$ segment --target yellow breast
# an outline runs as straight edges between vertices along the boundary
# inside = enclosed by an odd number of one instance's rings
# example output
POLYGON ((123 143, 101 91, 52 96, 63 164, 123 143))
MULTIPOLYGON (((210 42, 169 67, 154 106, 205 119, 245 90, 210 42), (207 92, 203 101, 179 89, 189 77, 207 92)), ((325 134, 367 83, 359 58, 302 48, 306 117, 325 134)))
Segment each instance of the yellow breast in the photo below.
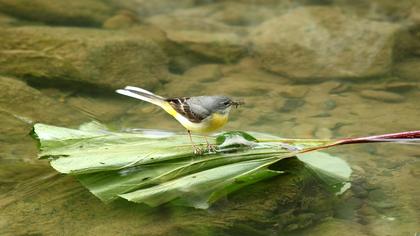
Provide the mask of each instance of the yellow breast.
POLYGON ((220 128, 226 124, 228 120, 228 113, 224 114, 214 113, 209 117, 198 123, 194 123, 190 121, 186 118, 179 114, 167 103, 160 104, 163 109, 175 118, 188 130, 200 133, 209 133, 214 131, 220 128))
POLYGON ((206 132, 209 132, 214 131, 222 127, 227 123, 228 119, 228 114, 222 114, 214 113, 211 117, 208 122, 209 122, 208 129, 207 127, 206 132))

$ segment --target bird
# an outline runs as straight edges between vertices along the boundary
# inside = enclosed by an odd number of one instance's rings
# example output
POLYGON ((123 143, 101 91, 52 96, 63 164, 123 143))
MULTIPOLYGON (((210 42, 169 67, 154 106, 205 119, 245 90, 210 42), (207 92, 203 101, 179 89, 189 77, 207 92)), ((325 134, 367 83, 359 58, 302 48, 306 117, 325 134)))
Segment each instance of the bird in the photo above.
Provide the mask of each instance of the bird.
POLYGON ((233 106, 237 107, 245 103, 242 101, 235 101, 226 96, 200 96, 184 97, 166 98, 155 94, 147 90, 132 86, 126 86, 125 88, 116 90, 117 93, 127 96, 145 101, 160 107, 177 120, 180 124, 186 128, 192 147, 194 154, 203 154, 204 150, 194 144, 192 139, 191 132, 196 132, 204 135, 207 145, 208 152, 216 151, 216 148, 208 142, 207 135, 223 127, 228 121, 229 114, 232 107, 233 106))

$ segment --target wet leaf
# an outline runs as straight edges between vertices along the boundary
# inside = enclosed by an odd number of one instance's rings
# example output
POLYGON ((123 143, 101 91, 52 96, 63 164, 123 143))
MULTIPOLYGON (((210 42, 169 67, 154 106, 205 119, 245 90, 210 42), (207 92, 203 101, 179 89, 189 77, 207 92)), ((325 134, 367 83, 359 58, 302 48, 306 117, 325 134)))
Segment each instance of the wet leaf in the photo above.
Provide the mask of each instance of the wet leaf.
POLYGON ((333 189, 334 185, 346 183, 351 172, 346 163, 328 155, 313 151, 312 157, 299 156, 304 152, 333 144, 332 140, 315 140, 283 139, 267 134, 236 131, 223 133, 215 137, 211 137, 209 141, 218 144, 218 151, 198 156, 193 153, 187 136, 163 131, 140 130, 134 133, 120 132, 111 132, 101 125, 93 122, 82 126, 78 129, 74 129, 38 124, 34 126, 34 137, 38 139, 40 144, 39 158, 49 158, 52 167, 61 173, 75 175, 78 180, 95 195, 106 203, 121 197, 130 201, 156 206, 170 202, 201 208, 206 208, 222 197, 248 185, 285 173, 289 169, 275 170, 267 167, 285 158, 297 156, 310 168, 324 178, 333 191, 341 191, 341 187, 333 189), (348 171, 344 174, 339 171, 344 169, 348 171), (317 162, 308 160, 317 158, 317 162))

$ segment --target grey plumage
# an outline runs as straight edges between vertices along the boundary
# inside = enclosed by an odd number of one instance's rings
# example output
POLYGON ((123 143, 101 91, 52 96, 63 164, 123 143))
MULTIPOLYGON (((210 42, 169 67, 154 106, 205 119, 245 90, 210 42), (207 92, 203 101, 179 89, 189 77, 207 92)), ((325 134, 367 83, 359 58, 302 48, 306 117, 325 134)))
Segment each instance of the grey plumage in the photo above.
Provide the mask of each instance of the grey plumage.
POLYGON ((165 98, 154 94, 144 89, 131 86, 127 86, 123 89, 116 90, 118 93, 146 101, 162 107, 162 102, 167 102, 179 113, 190 121, 194 123, 199 123, 203 120, 210 116, 214 113, 219 113, 224 114, 229 112, 231 106, 234 105, 236 106, 242 103, 232 101, 229 97, 223 96, 199 96, 193 97, 171 98, 165 98))
POLYGON ((199 96, 195 97, 173 98, 166 99, 177 112, 181 114, 185 117, 190 121, 196 123, 200 122, 212 114, 216 112, 223 113, 232 105, 232 101, 230 98, 223 96, 199 96))
POLYGON ((194 108, 194 112, 196 109, 201 110, 205 110, 209 113, 217 112, 218 111, 222 111, 229 107, 231 105, 232 101, 229 97, 223 96, 198 96, 196 97, 192 97, 185 102, 192 108, 193 106, 194 108))

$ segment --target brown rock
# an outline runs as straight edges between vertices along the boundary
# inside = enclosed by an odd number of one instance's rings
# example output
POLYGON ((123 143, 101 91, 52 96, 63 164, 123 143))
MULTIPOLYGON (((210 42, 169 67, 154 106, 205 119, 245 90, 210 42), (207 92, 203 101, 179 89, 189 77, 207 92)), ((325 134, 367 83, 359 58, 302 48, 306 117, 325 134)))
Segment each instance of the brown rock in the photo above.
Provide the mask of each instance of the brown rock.
POLYGON ((209 59, 225 62, 231 62, 236 61, 245 54, 246 51, 245 44, 238 29, 231 27, 221 23, 204 18, 197 18, 179 11, 175 11, 174 13, 166 15, 159 15, 149 18, 147 22, 161 28, 167 35, 168 39, 177 45, 180 45, 183 49, 187 51, 185 54, 194 53, 209 59))
MULTIPOLYGON (((13 135, 26 134, 31 129, 31 125, 22 117, 23 118, 14 115, 8 112, 0 110, 0 119, 2 123, 0 127, 0 139, 1 141, 3 135, 8 136, 13 135)), ((0 76, 0 80, 2 79, 0 76)))
POLYGON ((404 97, 398 94, 390 92, 375 90, 364 90, 360 92, 360 95, 365 98, 382 101, 385 102, 400 102, 404 100, 404 97))
POLYGON ((394 74, 399 77, 406 80, 419 81, 420 81, 420 60, 414 59, 410 59, 412 60, 407 60, 399 63, 394 66, 394 74))
POLYGON ((338 234, 345 236, 351 236, 355 235, 366 236, 363 229, 362 230, 362 226, 356 223, 352 223, 348 221, 333 219, 331 219, 305 231, 302 235, 325 236, 332 236, 337 235, 338 232, 341 232, 338 234))
POLYGON ((28 77, 38 79, 47 79, 59 83, 63 80, 77 81, 112 88, 118 88, 128 84, 139 85, 151 88, 167 77, 166 57, 158 45, 134 33, 128 33, 99 30, 67 28, 33 27, 21 27, 17 28, 0 29, 0 73, 20 77, 28 77))
POLYGON ((396 82, 387 83, 385 86, 385 89, 392 92, 396 92, 401 93, 411 91, 419 88, 419 83, 413 82, 400 82, 396 81, 396 82))
POLYGON ((89 120, 84 114, 78 111, 52 99, 46 96, 37 90, 28 86, 23 82, 15 79, 4 77, 0 77, 0 107, 2 119, 2 126, 8 127, 10 128, 3 128, 4 131, 10 134, 29 132, 33 123, 38 122, 48 123, 56 125, 78 125, 89 120))
POLYGON ((130 99, 126 97, 121 97, 123 98, 117 100, 113 98, 101 96, 99 97, 75 96, 65 99, 66 103, 70 105, 95 117, 98 121, 105 122, 109 122, 113 121, 118 117, 124 114, 136 102, 134 99, 130 99))
POLYGON ((415 23, 412 27, 408 27, 403 30, 398 34, 395 45, 395 51, 394 56, 396 60, 400 62, 412 57, 420 56, 420 22, 416 24, 415 23))
POLYGON ((0 12, 0 26, 9 26, 18 24, 18 20, 17 19, 4 14, 1 14, 0 12))
POLYGON ((290 2, 286 1, 277 1, 276 4, 260 4, 253 2, 248 3, 235 1, 233 2, 226 1, 203 5, 183 10, 183 14, 192 16, 192 17, 209 19, 229 25, 236 26, 247 26, 259 24, 266 20, 283 13, 290 9, 294 5, 290 2))
POLYGON ((176 9, 181 9, 191 7, 194 5, 195 1, 193 0, 179 0, 175 1, 171 0, 152 0, 154 1, 146 0, 111 0, 114 4, 122 8, 133 10, 135 10, 137 15, 143 18, 144 17, 150 16, 158 14, 161 14, 173 11, 176 9))
POLYGON ((394 22, 399 21, 406 21, 412 18, 412 14, 416 12, 416 8, 420 6, 420 1, 404 0, 400 1, 386 0, 373 0, 367 1, 359 0, 355 1, 339 0, 334 0, 334 5, 339 6, 348 11, 352 11, 356 13, 363 18, 367 18, 375 20, 384 21, 390 21, 394 22))
POLYGON ((110 29, 123 29, 131 27, 140 21, 136 17, 135 13, 128 11, 120 11, 119 13, 108 19, 104 22, 103 27, 103 28, 110 29))
POLYGON ((55 0, 33 0, 29 1, 23 0, 0 0, 0 11, 22 19, 36 21, 44 22, 48 24, 59 25, 97 26, 100 26, 104 20, 112 15, 112 6, 108 5, 106 1, 88 0, 57 1, 55 0))
POLYGON ((410 168, 410 172, 413 177, 419 178, 420 176, 420 162, 415 162, 410 168))
POLYGON ((250 40, 255 47, 256 56, 266 69, 298 79, 305 80, 316 78, 343 78, 366 77, 388 73, 389 68, 392 62, 392 50, 394 43, 394 35, 398 28, 395 24, 376 22, 345 15, 341 10, 331 7, 302 7, 281 16, 265 22, 253 30, 250 40))
POLYGON ((192 68, 186 71, 183 75, 184 76, 189 77, 195 80, 201 81, 202 82, 206 82, 215 81, 221 78, 222 74, 221 70, 221 66, 216 64, 206 64, 204 65, 200 65, 192 68))
POLYGON ((317 127, 317 128, 314 134, 315 136, 316 137, 320 139, 329 139, 333 138, 333 134, 331 130, 327 128, 323 127, 317 127))

